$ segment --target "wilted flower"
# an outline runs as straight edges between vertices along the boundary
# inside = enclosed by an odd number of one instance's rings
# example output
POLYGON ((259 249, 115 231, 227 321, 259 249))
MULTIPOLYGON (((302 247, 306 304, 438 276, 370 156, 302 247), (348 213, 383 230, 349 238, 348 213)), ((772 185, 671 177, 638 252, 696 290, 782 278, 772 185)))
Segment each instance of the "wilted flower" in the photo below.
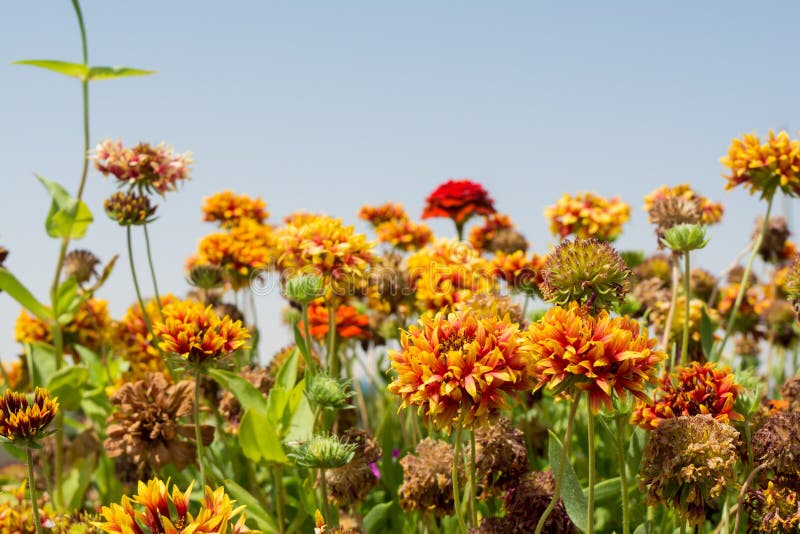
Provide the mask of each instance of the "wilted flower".
POLYGON ((778 412, 768 418, 757 432, 753 436, 752 441, 754 458, 758 465, 763 465, 775 474, 776 479, 787 485, 800 489, 800 412, 778 412))
MULTIPOLYGON (((701 219, 697 222, 707 225, 715 224, 721 221, 724 210, 723 204, 713 202, 693 190, 687 182, 673 187, 664 186, 648 194, 644 199, 644 209, 649 215, 653 211, 654 205, 658 200, 679 197, 685 200, 698 203, 701 213, 701 219)), ((648 222, 655 223, 654 219, 648 222)))
POLYGON ((637 303, 638 307, 635 314, 636 317, 643 317, 649 312, 653 312, 648 317, 649 323, 655 323, 654 314, 661 306, 668 306, 670 299, 670 290, 660 278, 652 277, 641 281, 635 285, 631 294, 632 299, 637 303))
POLYGON ((788 402, 788 406, 791 411, 800 412, 800 376, 796 376, 788 379, 781 387, 781 397, 788 402))
POLYGON ((348 429, 343 436, 343 440, 348 443, 355 444, 356 448, 352 459, 342 467, 328 470, 326 474, 329 493, 329 500, 338 506, 343 507, 363 501, 369 491, 378 485, 378 478, 373 469, 374 464, 381 459, 382 451, 376 439, 365 430, 355 429, 348 429))
POLYGON ((625 317, 611 318, 605 310, 593 317, 573 302, 568 308, 556 306, 547 311, 543 317, 529 326, 528 334, 532 343, 533 360, 532 375, 538 381, 536 388, 546 386, 550 389, 560 389, 571 386, 588 392, 591 409, 596 413, 602 405, 612 408, 612 394, 624 397, 629 393, 641 399, 646 399, 645 387, 647 383, 654 382, 657 364, 667 356, 654 348, 657 342, 649 337, 636 321, 625 317))
POLYGON ((621 302, 631 288, 631 273, 618 253, 610 244, 593 239, 583 240, 577 239, 573 241, 564 241, 552 252, 547 257, 543 270, 543 281, 540 287, 545 300, 564 307, 573 301, 596 309, 604 309, 621 302))
POLYGON ((643 454, 640 488, 647 491, 647 500, 650 505, 663 504, 675 508, 682 519, 687 520, 693 525, 701 524, 705 519, 707 511, 715 508, 723 500, 726 490, 735 484, 737 477, 736 473, 738 432, 732 426, 719 422, 709 415, 682 416, 664 421, 651 433, 643 454))
MULTIPOLYGON (((781 216, 769 218, 764 236, 758 251, 758 253, 765 262, 772 263, 781 263, 784 259, 784 251, 788 238, 791 234, 785 217, 781 216)), ((764 223, 763 217, 757 217, 752 239, 755 240, 760 233, 764 223)))
POLYGON ((552 233, 562 239, 572 235, 580 239, 587 239, 593 237, 603 241, 612 241, 617 238, 622 231, 622 226, 630 217, 630 206, 617 198, 607 199, 589 192, 583 192, 573 197, 565 193, 554 205, 545 208, 545 216, 550 222, 550 229, 552 233))
POLYGON ((800 527, 800 504, 796 489, 784 487, 769 480, 766 489, 751 489, 747 492, 744 503, 752 520, 751 525, 754 532, 790 534, 797 532, 800 527))
POLYGON ((45 435, 45 430, 58 412, 59 406, 57 398, 51 399, 49 390, 37 387, 34 392, 33 400, 29 401, 28 397, 23 393, 6 389, 0 399, 0 437, 4 438, 9 441, 22 446, 30 446, 37 440, 45 435))
POLYGON ((115 221, 121 226, 129 226, 146 224, 152 221, 157 206, 151 206, 150 199, 146 195, 137 193, 133 191, 126 192, 116 192, 104 201, 104 209, 109 218, 115 221))
POLYGON ((154 335, 161 340, 159 346, 164 352, 173 353, 193 363, 201 363, 223 357, 243 347, 250 336, 247 330, 242 326, 240 321, 232 321, 229 315, 221 318, 213 311, 211 306, 207 307, 196 301, 178 301, 163 307, 162 312, 162 319, 154 321, 153 328, 154 335))
MULTIPOLYGON (((446 442, 432 439, 428 437, 419 442, 414 452, 405 456, 400 461, 404 474, 404 480, 398 494, 400 507, 407 511, 419 510, 423 512, 432 512, 437 515, 451 515, 454 510, 454 495, 452 477, 454 451, 452 445, 446 442)), ((459 482, 463 476, 463 469, 459 466, 459 482)))
POLYGON ((303 441, 288 444, 290 451, 288 456, 293 459, 298 466, 316 469, 332 469, 341 467, 351 461, 357 448, 357 444, 344 441, 337 436, 317 434, 303 441))
POLYGON ((742 388, 735 382, 735 378, 729 368, 725 367, 720 369, 713 363, 700 364, 693 361, 689 366, 676 368, 671 374, 666 374, 660 379, 658 388, 654 394, 652 404, 643 404, 633 413, 632 424, 639 424, 646 429, 656 428, 666 420, 682 416, 709 415, 724 423, 743 420, 743 416, 734 410, 734 404, 742 388))
POLYGON ((800 192, 800 141, 791 140, 786 132, 782 131, 776 135, 770 130, 767 142, 762 144, 758 136, 751 134, 745 134, 742 139, 734 139, 726 156, 721 159, 721 163, 730 169, 731 174, 725 177, 728 181, 725 189, 731 189, 742 183, 750 193, 761 192, 765 197, 771 196, 778 187, 788 196, 797 196, 800 192))
POLYGON ((226 190, 205 198, 202 208, 203 220, 207 222, 218 222, 222 228, 231 228, 237 226, 242 219, 250 219, 262 225, 269 216, 264 202, 260 197, 252 198, 245 194, 236 194, 230 190, 226 190))
POLYGON ((655 200, 652 204, 651 208, 648 212, 648 221, 656 226, 656 232, 658 239, 659 249, 663 244, 663 240, 666 231, 675 226, 682 224, 697 224, 701 222, 702 218, 701 205, 699 199, 687 199, 682 196, 666 196, 655 200))
POLYGON ((713 274, 706 270, 698 268, 692 268, 690 274, 690 290, 693 296, 707 303, 714 292, 717 286, 717 279, 713 274))
POLYGON ((479 496, 483 498, 488 498, 516 485, 522 475, 528 471, 528 455, 524 432, 514 427, 510 419, 501 417, 486 426, 475 430, 475 451, 479 496))
POLYGON ((121 141, 115 142, 109 139, 102 142, 97 146, 93 158, 99 171, 105 176, 112 175, 124 185, 144 191, 157 193, 163 196, 165 192, 176 190, 179 182, 189 179, 189 167, 192 162, 190 153, 174 154, 172 148, 162 143, 154 147, 142 142, 131 148, 124 148, 121 141))
POLYGON ((426 204, 423 211, 422 218, 444 217, 453 220, 460 229, 468 219, 476 215, 492 215, 495 211, 493 201, 489 196, 487 191, 478 183, 467 180, 449 180, 436 188, 426 199, 426 204))
MULTIPOLYGON (((109 400, 117 408, 108 419, 107 436, 104 446, 109 457, 114 458, 122 456, 133 461, 137 467, 141 477, 172 462, 179 471, 196 461, 195 438, 195 425, 182 423, 181 418, 192 416, 194 381, 184 381, 171 385, 162 373, 148 373, 145 379, 124 384, 109 400)), ((213 439, 214 430, 213 426, 203 425, 200 429, 204 446, 210 444, 213 439)))
POLYGON ((87 250, 73 250, 65 255, 63 265, 64 276, 68 278, 73 275, 80 286, 93 278, 98 276, 96 269, 101 262, 93 253, 87 250))
MULTIPOLYGON (((506 514, 503 519, 502 529, 495 532, 499 534, 522 534, 534 532, 539 520, 551 501, 555 490, 555 480, 552 471, 536 471, 525 474, 517 484, 508 491, 505 498, 504 507, 506 514)), ((564 506, 563 499, 559 500, 545 522, 543 532, 550 534, 577 534, 579 531, 569 517, 564 506)))
POLYGON ((437 429, 449 429, 460 421, 466 429, 479 426, 498 410, 509 406, 503 395, 530 388, 529 371, 531 356, 517 325, 494 317, 479 317, 469 309, 460 309, 450 313, 425 314, 419 318, 419 326, 413 324, 401 336, 401 351, 390 351, 391 365, 397 376, 387 389, 402 398, 401 407, 417 406, 419 413, 437 429))

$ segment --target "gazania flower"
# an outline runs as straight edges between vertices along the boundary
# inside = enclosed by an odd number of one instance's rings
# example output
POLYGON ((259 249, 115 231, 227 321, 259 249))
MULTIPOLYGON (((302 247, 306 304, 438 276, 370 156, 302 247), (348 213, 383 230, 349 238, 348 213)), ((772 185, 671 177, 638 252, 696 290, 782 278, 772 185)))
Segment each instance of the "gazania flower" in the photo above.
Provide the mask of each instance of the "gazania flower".
MULTIPOLYGON (((337 335, 343 339, 355 338, 360 339, 368 339, 370 335, 369 328, 369 318, 352 306, 346 305, 338 305, 335 312, 336 330, 337 335)), ((318 300, 308 306, 309 324, 309 334, 316 339, 325 339, 328 334, 328 307, 322 302, 318 300)), ((300 331, 305 331, 301 320, 299 327, 300 331)))
POLYGON ((594 237, 603 241, 612 241, 617 238, 622 231, 622 226, 630 217, 630 206, 617 198, 607 199, 589 192, 583 192, 573 197, 565 193, 554 205, 545 208, 545 216, 550 222, 550 229, 553 234, 563 239, 571 235, 583 239, 594 237))
POLYGON ((458 228, 462 228, 467 220, 476 215, 492 215, 495 211, 493 201, 489 196, 487 191, 478 183, 467 180, 449 180, 436 188, 426 199, 426 204, 423 211, 422 218, 444 217, 452 219, 458 228))
POLYGON ((652 400, 647 400, 633 414, 632 423, 641 425, 645 429, 654 429, 664 420, 686 415, 709 415, 722 422, 743 420, 743 416, 734 410, 735 401, 742 389, 735 381, 734 376, 728 367, 718 369, 714 363, 706 363, 702 365, 693 361, 688 367, 678 367, 671 373, 662 377, 652 400))
POLYGON ((484 225, 471 228, 469 235, 468 240, 476 250, 492 252, 502 251, 510 254, 518 250, 526 251, 528 244, 524 237, 513 229, 516 228, 508 215, 496 213, 485 217, 484 225))
POLYGON ((218 222, 222 228, 229 228, 237 226, 242 219, 250 219, 262 225, 269 216, 264 202, 260 197, 252 198, 245 194, 236 194, 230 190, 226 190, 205 198, 202 208, 204 222, 218 222))
MULTIPOLYGON (((690 185, 687 183, 672 187, 664 186, 653 191, 644 198, 644 209, 651 218, 651 212, 657 200, 663 199, 679 197, 688 201, 697 201, 701 212, 701 218, 698 222, 705 225, 710 225, 718 223, 721 219, 724 212, 724 208, 722 204, 713 202, 692 189, 690 185)), ((650 224, 656 221, 649 220, 650 224)))
POLYGON ((611 318, 605 310, 594 316, 589 314, 574 302, 567 308, 556 306, 547 311, 542 319, 530 325, 527 332, 532 344, 533 359, 532 374, 537 381, 536 388, 546 386, 550 389, 555 389, 565 383, 588 392, 591 409, 596 412, 604 405, 612 409, 612 394, 622 397, 629 393, 641 399, 647 399, 645 388, 646 384, 655 381, 656 365, 667 356, 654 348, 657 342, 648 336, 646 330, 642 330, 637 322, 626 317, 611 318))
POLYGON ((359 210, 358 217, 363 220, 367 221, 375 228, 385 223, 392 221, 408 221, 408 216, 401 203, 386 203, 378 206, 365 205, 359 210))
POLYGON ((771 130, 765 144, 754 134, 745 134, 742 139, 733 139, 727 155, 720 160, 722 164, 730 169, 731 175, 723 175, 727 180, 726 189, 731 189, 741 184, 751 193, 760 192, 766 197, 779 188, 788 196, 798 196, 800 192, 800 141, 791 139, 785 130, 776 135, 771 130))
POLYGON ((44 431, 58 412, 59 406, 57 398, 51 399, 49 390, 36 387, 32 401, 23 393, 7 389, 0 398, 0 436, 12 442, 27 446, 44 436, 44 431))
POLYGON ((211 306, 206 307, 197 301, 179 301, 162 308, 162 320, 156 320, 153 325, 153 334, 160 339, 159 348, 168 353, 173 353, 194 363, 202 363, 225 356, 243 347, 250 335, 239 321, 232 321, 229 316, 220 317, 213 311, 211 306))
POLYGON ((429 243, 433 238, 433 234, 429 227, 423 224, 418 224, 410 220, 392 219, 378 225, 375 230, 379 242, 389 244, 398 250, 407 251, 412 251, 420 249, 429 243))
MULTIPOLYGON (((195 425, 183 423, 181 419, 192 416, 194 381, 182 381, 171 386, 162 373, 148 373, 144 380, 124 384, 109 400, 116 408, 108 419, 107 437, 104 443, 107 455, 112 458, 123 457, 133 462, 141 477, 172 462, 179 471, 196 461, 195 438, 195 425)), ((213 440, 214 428, 205 424, 201 429, 202 440, 206 446, 213 440)))
POLYGON ((277 254, 276 249, 277 239, 274 231, 270 226, 264 225, 252 219, 243 218, 235 225, 226 230, 205 236, 198 245, 198 253, 192 262, 192 268, 198 264, 205 264, 221 268, 224 272, 227 280, 235 290, 247 286, 251 276, 262 270, 271 268, 274 264, 277 254))
POLYGON ((401 407, 416 406, 426 421, 430 421, 437 429, 450 429, 453 425, 461 423, 467 428, 479 426, 500 409, 509 407, 503 395, 527 389, 532 385, 528 377, 531 356, 517 325, 493 317, 479 318, 468 309, 460 309, 452 313, 425 314, 419 320, 419 326, 413 325, 401 335, 401 350, 389 352, 396 378, 388 387, 391 392, 400 396, 402 401, 401 407))
POLYGON ((523 250, 518 250, 510 254, 498 251, 491 262, 493 275, 498 278, 504 280, 510 288, 532 296, 540 294, 540 286, 544 281, 543 275, 547 260, 547 257, 540 256, 534 253, 528 258, 523 250))
POLYGON ((105 176, 113 175, 123 185, 149 192, 156 192, 163 196, 166 191, 175 191, 181 181, 189 179, 190 166, 192 162, 190 153, 174 154, 173 149, 162 143, 154 147, 142 142, 131 148, 123 147, 121 141, 106 140, 97 145, 93 156, 98 170, 105 176))
POLYGON ((216 489, 206 486, 204 498, 196 515, 189 513, 193 482, 183 492, 174 484, 170 493, 170 482, 154 478, 147 482, 139 481, 137 494, 132 497, 123 496, 121 503, 102 507, 103 522, 97 522, 93 524, 102 531, 107 533, 140 534, 144 532, 163 533, 203 533, 236 534, 250 531, 245 525, 244 505, 234 508, 235 501, 230 499, 222 486, 216 489))

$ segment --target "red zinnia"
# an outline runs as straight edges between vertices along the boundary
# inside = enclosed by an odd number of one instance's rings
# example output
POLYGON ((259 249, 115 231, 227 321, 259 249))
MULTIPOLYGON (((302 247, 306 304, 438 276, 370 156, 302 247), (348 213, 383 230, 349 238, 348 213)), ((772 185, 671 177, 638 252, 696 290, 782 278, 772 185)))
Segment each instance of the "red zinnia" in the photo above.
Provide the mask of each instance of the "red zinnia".
POLYGON ((496 212, 493 203, 488 193, 480 184, 467 180, 448 180, 427 197, 425 206, 423 211, 422 218, 445 217, 452 219, 458 226, 462 226, 472 215, 490 215, 496 212))

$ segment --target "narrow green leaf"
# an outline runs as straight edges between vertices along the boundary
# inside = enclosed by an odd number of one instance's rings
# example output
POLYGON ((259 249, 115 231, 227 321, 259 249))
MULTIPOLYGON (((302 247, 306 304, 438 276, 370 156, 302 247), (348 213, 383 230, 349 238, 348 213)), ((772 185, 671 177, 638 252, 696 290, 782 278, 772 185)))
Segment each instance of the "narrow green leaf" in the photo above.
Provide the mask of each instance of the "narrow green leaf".
POLYGON ((79 239, 85 236, 88 227, 93 220, 91 212, 85 203, 70 196, 64 188, 56 182, 47 179, 39 175, 35 177, 42 183, 51 195, 52 201, 45 225, 49 236, 55 238, 79 239))
POLYGON ((583 531, 587 531, 588 519, 588 500, 583 491, 574 469, 567 459, 564 466, 559 466, 560 458, 562 450, 562 445, 559 439, 552 431, 549 431, 548 452, 549 461, 555 477, 559 477, 559 473, 563 468, 564 472, 562 491, 562 499, 567 512, 569 516, 578 528, 583 531))
POLYGON ((706 356, 710 358, 712 354, 714 341, 714 326, 709 316, 706 311, 705 307, 701 307, 701 323, 700 327, 701 345, 703 352, 706 356))
POLYGON ((81 366, 72 366, 63 368, 55 372, 49 381, 46 386, 50 391, 53 396, 57 396, 62 410, 75 410, 79 408, 82 396, 82 391, 88 377, 88 369, 81 366))
POLYGON ((378 533, 386 531, 385 527, 389 516, 389 512, 393 505, 392 501, 374 505, 367 514, 363 518, 365 528, 368 534, 378 533))
POLYGON ((86 65, 55 60, 38 59, 32 60, 21 60, 13 62, 11 64, 30 66, 40 68, 78 79, 82 81, 88 76, 89 69, 86 65))
POLYGON ((255 523, 256 528, 266 534, 274 533, 278 531, 276 523, 255 497, 251 495, 248 491, 234 481, 229 479, 225 479, 223 485, 227 493, 233 497, 239 505, 246 505, 247 523, 251 522, 255 523))
POLYGON ((219 385, 233 394, 242 406, 243 410, 251 409, 261 411, 266 411, 266 400, 259 390, 242 377, 232 372, 219 369, 210 368, 208 373, 219 385))
POLYGON ((121 66, 93 66, 88 71, 88 80, 95 81, 126 77, 151 75, 156 73, 156 71, 133 68, 121 66))
POLYGON ((4 268, 0 267, 0 290, 4 291, 26 309, 38 318, 44 321, 48 322, 53 318, 50 310, 40 303, 24 285, 10 272, 4 268))
POLYGON ((647 438, 647 434, 642 428, 637 426, 633 430, 629 439, 629 445, 626 457, 626 461, 629 473, 635 474, 639 472, 642 457, 647 438))

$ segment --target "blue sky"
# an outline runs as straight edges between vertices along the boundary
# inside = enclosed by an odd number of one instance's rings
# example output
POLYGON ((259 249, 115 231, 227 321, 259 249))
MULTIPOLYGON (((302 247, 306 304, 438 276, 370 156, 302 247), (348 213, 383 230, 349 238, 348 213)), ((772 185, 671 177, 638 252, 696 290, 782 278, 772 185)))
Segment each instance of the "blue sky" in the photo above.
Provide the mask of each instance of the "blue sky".
MULTIPOLYGON (((225 187, 265 198, 274 222, 295 209, 323 211, 359 225, 354 215, 361 204, 395 200, 418 217, 426 194, 449 177, 478 180, 491 192, 498 209, 509 214, 539 252, 552 242, 541 210, 565 192, 591 191, 628 200, 634 213, 618 246, 652 251, 656 245, 641 208, 641 197, 660 185, 690 181, 705 195, 725 203, 727 216, 696 263, 719 272, 745 244, 763 204, 743 191, 724 192, 719 161, 734 136, 786 127, 794 136, 800 125, 800 74, 793 61, 800 4, 793 2, 315 2, 99 1, 83 2, 92 65, 130 65, 159 71, 152 77, 99 82, 91 89, 92 144, 108 136, 128 143, 164 141, 195 156, 193 180, 162 203, 152 232, 161 290, 184 293, 183 266, 201 236, 213 229, 199 221, 202 198, 225 187)), ((31 173, 37 172, 76 190, 81 164, 80 93, 77 81, 7 63, 24 58, 80 59, 80 42, 71 3, 61 2, 9 2, 0 21, 0 157, 5 194, 0 196, 0 243, 12 251, 6 264, 44 300, 58 247, 43 231, 49 199, 31 173)), ((92 171, 85 196, 97 219, 80 247, 90 248, 104 260, 124 250, 124 233, 102 214, 102 201, 115 186, 92 171)), ((257 299, 266 354, 289 340, 277 324, 281 299, 274 294, 257 299)), ((134 299, 126 265, 122 260, 102 295, 118 317, 134 299)), ((20 308, 0 294, 0 356, 7 358, 16 352, 12 326, 20 308)), ((451 225, 436 222, 433 229, 452 235, 451 225)), ((791 208, 789 201, 780 203, 778 211, 791 208)))

